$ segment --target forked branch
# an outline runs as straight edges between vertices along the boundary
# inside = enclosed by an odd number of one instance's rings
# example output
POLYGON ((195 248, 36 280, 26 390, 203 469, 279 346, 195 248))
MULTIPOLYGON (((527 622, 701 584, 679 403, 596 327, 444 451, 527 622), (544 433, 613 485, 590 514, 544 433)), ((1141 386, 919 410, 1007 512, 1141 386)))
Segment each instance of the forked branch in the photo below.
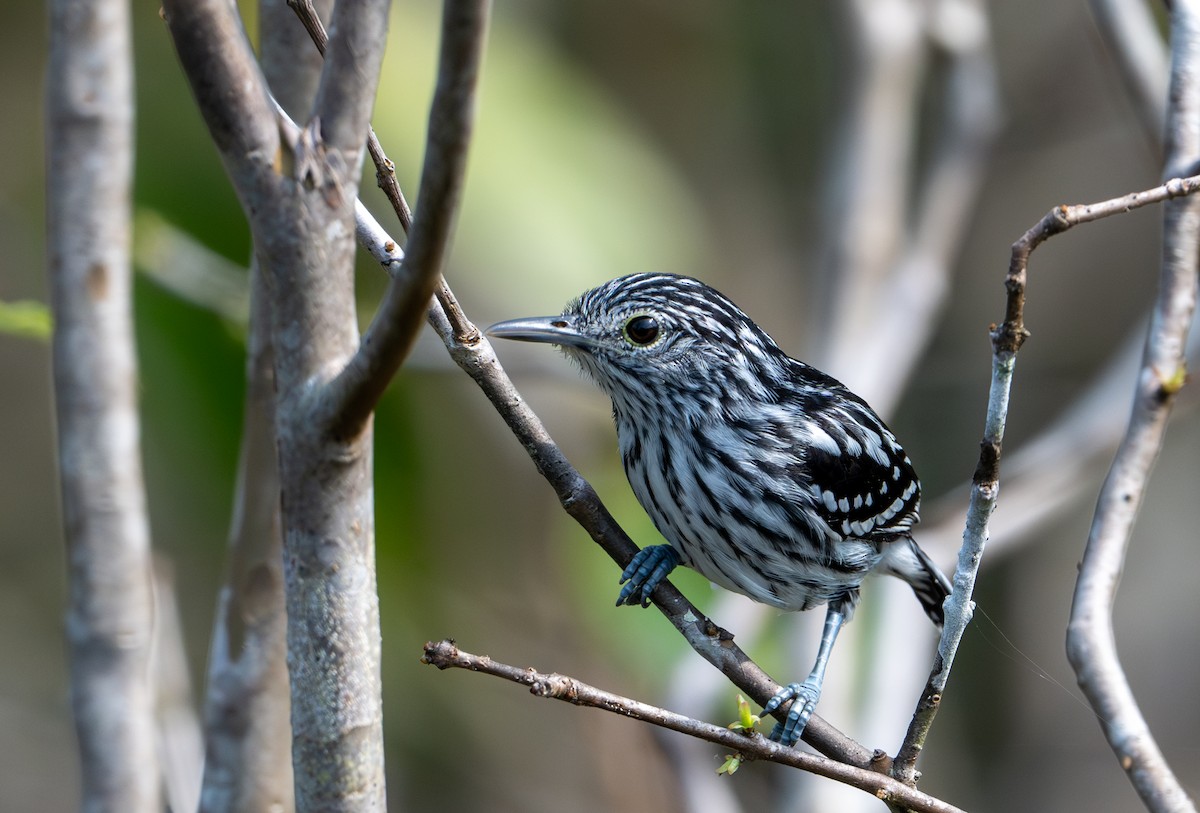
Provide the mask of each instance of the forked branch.
POLYGON ((945 689, 957 650, 973 612, 972 596, 978 570, 988 538, 988 522, 995 507, 999 488, 999 469, 1011 384, 1016 355, 1028 334, 1023 321, 1028 268, 1032 252, 1051 237, 1079 225, 1160 202, 1191 195, 1200 189, 1200 176, 1173 179, 1156 188, 1092 204, 1056 206, 1014 243, 1005 284, 1007 292, 1005 320, 991 331, 993 347, 993 373, 980 457, 974 474, 963 540, 953 581, 953 592, 946 605, 946 620, 935 665, 893 766, 893 776, 907 783, 915 782, 917 758, 922 750, 945 689))
POLYGON ((380 308, 366 332, 356 355, 330 385, 328 411, 337 436, 353 436, 368 418, 395 373, 409 353, 439 281, 461 195, 475 108, 475 95, 489 9, 488 0, 461 0, 445 4, 442 29, 442 43, 437 85, 429 119, 426 156, 421 181, 418 207, 400 271, 393 278, 380 308))

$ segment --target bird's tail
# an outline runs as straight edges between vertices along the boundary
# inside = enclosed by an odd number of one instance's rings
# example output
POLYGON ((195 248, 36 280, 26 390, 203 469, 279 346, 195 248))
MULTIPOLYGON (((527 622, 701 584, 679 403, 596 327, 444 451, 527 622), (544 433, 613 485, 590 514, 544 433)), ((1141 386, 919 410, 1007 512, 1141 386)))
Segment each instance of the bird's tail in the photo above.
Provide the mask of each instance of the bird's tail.
POLYGON ((904 580, 910 585, 926 613, 940 630, 944 622, 943 602, 951 592, 951 583, 933 561, 916 543, 911 536, 904 536, 897 539, 886 547, 883 559, 878 567, 879 572, 888 573, 904 580))

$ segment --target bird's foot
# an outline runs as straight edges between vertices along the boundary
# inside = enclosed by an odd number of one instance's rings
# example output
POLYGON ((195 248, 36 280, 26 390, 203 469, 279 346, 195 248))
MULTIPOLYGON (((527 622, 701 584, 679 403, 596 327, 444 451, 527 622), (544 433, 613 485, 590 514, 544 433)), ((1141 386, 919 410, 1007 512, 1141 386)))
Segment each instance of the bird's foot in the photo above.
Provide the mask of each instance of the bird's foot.
POLYGON ((658 585, 681 561, 679 554, 669 545, 656 545, 641 549, 634 557, 622 573, 619 583, 624 584, 616 603, 617 607, 626 604, 648 607, 650 603, 650 596, 658 585))
POLYGON ((798 741, 815 709, 821 693, 821 686, 810 678, 803 683, 791 683, 779 691, 764 707, 762 717, 767 716, 789 701, 793 701, 785 721, 777 723, 770 735, 770 739, 780 742, 784 746, 793 746, 798 741))

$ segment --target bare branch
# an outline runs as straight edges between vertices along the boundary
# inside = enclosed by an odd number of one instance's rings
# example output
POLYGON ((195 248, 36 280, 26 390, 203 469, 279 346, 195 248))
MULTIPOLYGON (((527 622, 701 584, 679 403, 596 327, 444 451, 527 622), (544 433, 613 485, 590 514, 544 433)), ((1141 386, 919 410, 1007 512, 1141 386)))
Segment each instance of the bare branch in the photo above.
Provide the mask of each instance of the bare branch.
POLYGON ((911 810, 932 813, 961 813, 958 808, 906 786, 880 773, 851 766, 794 748, 782 746, 756 733, 744 733, 703 722, 628 698, 601 690, 565 675, 540 673, 531 668, 522 669, 462 651, 450 640, 426 644, 422 661, 442 669, 459 668, 500 677, 529 687, 533 695, 600 709, 692 736, 732 749, 746 759, 770 761, 804 770, 864 790, 884 802, 903 805, 911 810))
MULTIPOLYGON (((387 158, 373 129, 368 127, 367 149, 377 169, 377 183, 393 207, 406 234, 411 230, 412 216, 410 208, 400 188, 396 177, 394 164, 387 158)), ((312 0, 286 0, 300 20, 320 55, 325 55, 328 38, 318 10, 314 6, 312 0)), ((285 102, 283 106, 290 110, 285 102)))
MULTIPOLYGON (((1185 345, 1197 298, 1197 262, 1200 255, 1200 199, 1189 198, 1166 205, 1159 293, 1151 318, 1129 426, 1101 491, 1078 578, 1067 635, 1067 653, 1080 685, 1095 710, 1115 755, 1147 808, 1153 811, 1195 811, 1195 807, 1166 762, 1137 704, 1118 657, 1112 618, 1117 586, 1149 477, 1161 448, 1173 402, 1186 377, 1185 345)), ((1167 139, 1167 166, 1169 173, 1200 160, 1200 4, 1192 0, 1175 0, 1171 7, 1172 74, 1167 139)))
MULTIPOLYGON (((309 47, 309 36, 305 30, 294 24, 292 11, 287 0, 259 0, 259 44, 261 68, 272 96, 293 118, 305 119, 310 113, 319 83, 322 70, 324 47, 319 52, 309 47)), ((321 12, 328 14, 332 6, 332 0, 320 0, 321 12)), ((314 16, 319 12, 309 2, 314 16)))
POLYGON ((200 813, 224 813, 242 810, 293 809, 294 801, 288 685, 279 498, 280 487, 275 445, 274 360, 270 337, 270 303, 264 277, 256 261, 251 268, 251 313, 247 340, 246 391, 234 505, 225 578, 218 600, 208 664, 208 682, 204 713, 206 747, 200 813))
POLYGON ((1014 244, 1006 282, 1007 296, 1005 321, 992 331, 993 373, 980 457, 973 480, 962 547, 953 581, 953 592, 946 604, 946 620, 936 662, 903 743, 896 756, 892 775, 907 783, 915 781, 915 765, 938 709, 960 641, 973 612, 972 597, 976 576, 988 538, 988 524, 998 496, 1000 459, 1015 357, 1028 334, 1023 323, 1027 274, 1030 254, 1048 238, 1078 225, 1155 203, 1190 195, 1200 189, 1200 175, 1187 178, 1173 179, 1159 187, 1094 204, 1055 207, 1014 244))
MULTIPOLYGON (((230 173, 249 220, 257 260, 272 296, 270 315, 276 389, 276 431, 281 493, 295 798, 298 811, 385 810, 379 615, 376 584, 370 426, 365 419, 353 434, 343 437, 331 432, 325 386, 360 346, 353 286, 353 208, 370 99, 374 94, 383 35, 372 27, 382 19, 387 0, 350 4, 334 46, 342 56, 325 66, 323 84, 334 94, 347 74, 360 84, 350 101, 328 100, 297 136, 259 165, 260 156, 225 155, 227 167, 258 167, 253 173, 230 173), (352 140, 347 131, 359 127, 352 140)), ((257 120, 269 121, 273 138, 279 139, 279 120, 227 2, 167 0, 167 9, 186 70, 211 130, 219 137, 228 112, 208 109, 222 105, 221 92, 212 93, 210 74, 222 78, 244 67, 251 93, 242 106, 250 109, 261 97, 262 111, 253 110, 257 120), (191 38, 189 24, 205 29, 209 37, 225 37, 227 41, 191 38), (218 16, 227 23, 215 27, 205 21, 218 16)), ((220 87, 236 108, 246 89, 220 87)), ((231 144, 217 140, 224 154, 231 144)))
POLYGON ((330 386, 330 397, 326 410, 339 436, 352 436, 366 420, 415 341, 422 320, 438 284, 460 198, 475 107, 475 94, 489 7, 486 0, 447 0, 444 9, 439 77, 429 120, 426 155, 419 196, 420 203, 399 275, 390 283, 385 299, 364 336, 358 352, 330 386))
POLYGON ((165 0, 163 7, 176 50, 191 85, 194 97, 239 195, 280 162, 279 138, 265 83, 233 3, 222 0, 165 0))
POLYGON ((130 219, 133 146, 133 99, 129 7, 123 0, 97 0, 88 3, 54 0, 50 4, 50 49, 47 80, 47 245, 53 316, 53 367, 69 597, 66 634, 70 666, 70 688, 82 768, 82 811, 161 811, 160 775, 156 753, 150 662, 152 607, 150 545, 141 462, 136 361, 131 313, 130 219))
POLYGON ((325 53, 325 64, 313 109, 313 116, 321 122, 322 137, 327 148, 340 151, 361 161, 363 141, 363 133, 367 130, 386 43, 389 2, 336 3, 332 11, 331 32, 325 53), (364 81, 364 77, 371 77, 371 81, 364 81))

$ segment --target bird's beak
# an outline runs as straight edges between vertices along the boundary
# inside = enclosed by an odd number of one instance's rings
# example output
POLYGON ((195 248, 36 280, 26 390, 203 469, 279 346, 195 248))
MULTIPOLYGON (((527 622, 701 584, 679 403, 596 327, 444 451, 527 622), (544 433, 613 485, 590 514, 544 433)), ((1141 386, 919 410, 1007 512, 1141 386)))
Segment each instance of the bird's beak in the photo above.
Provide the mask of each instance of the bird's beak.
POLYGON ((532 317, 500 322, 486 329, 486 334, 492 337, 522 341, 554 344, 564 347, 573 347, 587 349, 595 345, 594 340, 583 334, 576 328, 574 317, 566 315, 558 316, 532 317))

